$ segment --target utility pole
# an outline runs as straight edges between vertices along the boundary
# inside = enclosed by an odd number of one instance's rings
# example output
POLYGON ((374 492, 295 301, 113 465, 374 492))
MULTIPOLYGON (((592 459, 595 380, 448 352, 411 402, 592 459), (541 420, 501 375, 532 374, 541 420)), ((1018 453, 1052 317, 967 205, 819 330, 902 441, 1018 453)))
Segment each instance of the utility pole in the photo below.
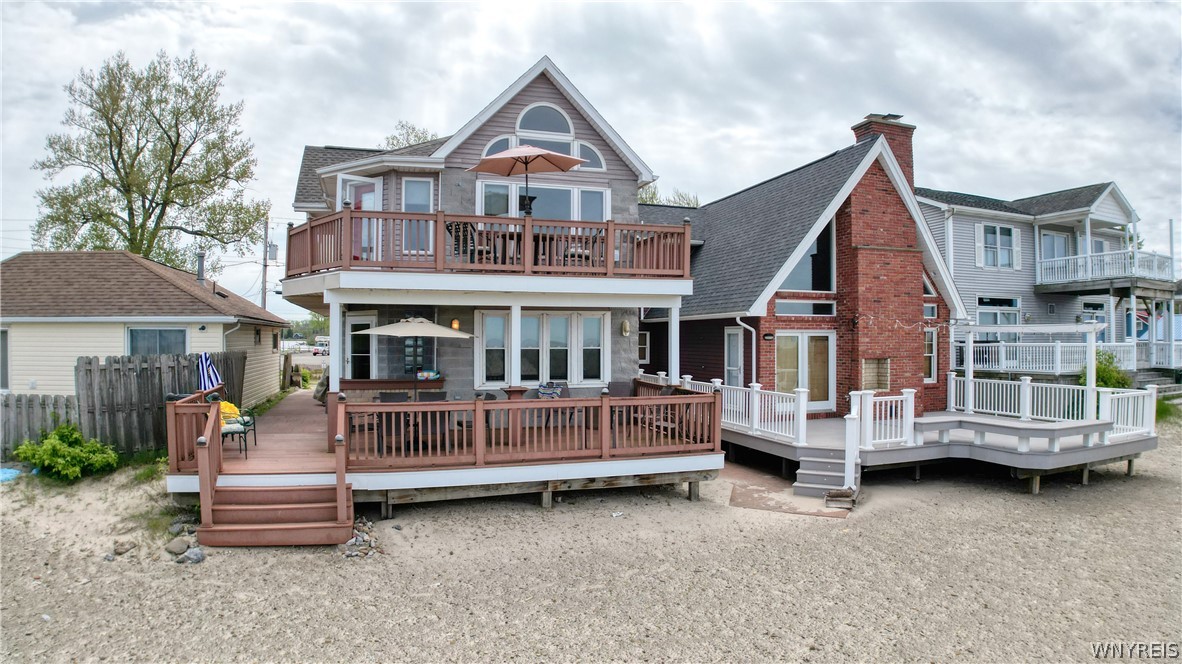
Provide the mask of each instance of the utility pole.
POLYGON ((261 308, 266 309, 266 304, 268 287, 267 274, 269 251, 269 227, 270 223, 269 218, 265 220, 263 239, 262 270, 261 283, 261 308))

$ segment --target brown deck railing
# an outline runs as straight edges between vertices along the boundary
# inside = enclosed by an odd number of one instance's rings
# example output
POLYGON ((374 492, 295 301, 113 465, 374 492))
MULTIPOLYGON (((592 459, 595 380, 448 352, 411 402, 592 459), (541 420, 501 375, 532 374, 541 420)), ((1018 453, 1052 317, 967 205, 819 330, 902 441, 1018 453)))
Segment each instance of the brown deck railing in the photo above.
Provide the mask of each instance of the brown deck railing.
POLYGON ((331 270, 359 268, 398 271, 463 272, 613 277, 690 278, 690 225, 662 225, 550 220, 466 215, 343 210, 288 229, 287 277, 331 270))
POLYGON ((170 473, 193 472, 197 471, 196 441, 204 432, 211 409, 207 398, 209 394, 217 393, 225 399, 225 387, 220 384, 210 390, 200 391, 175 401, 165 402, 167 443, 170 473))
POLYGON ((485 401, 386 404, 338 402, 335 429, 344 439, 349 471, 495 466, 530 463, 696 454, 721 451, 721 394, 677 394, 668 396, 576 398, 551 400, 485 401))
POLYGON ((207 419, 201 435, 195 442, 200 502, 201 525, 207 527, 213 525, 213 499, 218 477, 222 469, 222 449, 220 431, 221 422, 219 403, 205 404, 207 419))

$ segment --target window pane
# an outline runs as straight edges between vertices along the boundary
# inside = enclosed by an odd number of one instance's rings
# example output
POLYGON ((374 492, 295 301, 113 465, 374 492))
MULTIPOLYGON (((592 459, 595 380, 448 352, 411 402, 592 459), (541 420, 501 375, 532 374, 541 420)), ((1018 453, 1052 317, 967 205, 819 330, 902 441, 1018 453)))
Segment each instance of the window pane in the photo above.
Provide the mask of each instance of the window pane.
POLYGON ((185 344, 186 330, 159 330, 159 348, 158 352, 161 354, 185 354, 185 344))
POLYGON ((565 348, 557 349, 552 347, 549 353, 549 360, 550 364, 549 371, 549 380, 569 380, 568 359, 569 361, 569 350, 565 348))
POLYGON ((924 356, 924 377, 928 379, 932 379, 935 377, 933 368, 934 358, 931 354, 924 356))
POLYGON ((830 342, 827 336, 810 335, 808 339, 808 373, 809 401, 828 401, 830 393, 829 369, 830 363, 830 342))
POLYGON ((505 350, 503 349, 486 349, 485 354, 485 379, 489 382, 504 382, 506 377, 505 370, 505 350))
POLYGON ((583 380, 597 380, 601 378, 602 370, 601 364, 602 356, 602 327, 604 319, 597 316, 584 318, 582 323, 583 331, 583 380))
POLYGON ((484 344, 486 348, 505 348, 505 318, 502 316, 485 316, 484 344))
POLYGON ((559 141, 545 140, 534 138, 525 137, 518 140, 523 145, 529 145, 565 155, 569 155, 572 153, 570 141, 559 141))
POLYGON ((522 342, 521 361, 522 365, 521 374, 522 380, 532 381, 539 380, 541 375, 540 360, 540 326, 541 320, 539 316, 523 316, 521 320, 521 328, 522 342))
POLYGON ((484 184, 483 207, 483 211, 484 215, 505 216, 509 215, 509 185, 495 184, 484 184))
POLYGON ((778 335, 776 339, 776 391, 783 392, 790 392, 799 387, 799 336, 778 335))
POLYGON ((601 357, 602 351, 597 348, 593 349, 585 348, 583 352, 583 380, 597 380, 601 379, 601 357))
POLYGON ((549 322, 549 380, 569 380, 569 319, 565 317, 550 317, 549 322))
POLYGON ((572 130, 563 114, 553 107, 543 105, 532 108, 521 117, 518 128, 525 130, 570 134, 572 130))
POLYGON ((590 169, 603 169, 604 165, 596 151, 586 144, 580 143, 580 150, 579 157, 588 161, 580 167, 590 169))
POLYGON ((832 244, 832 223, 829 223, 824 229, 790 274, 780 286, 780 290, 807 291, 834 291, 832 244))
POLYGON ((0 330, 0 389, 9 389, 9 365, 8 334, 8 330, 0 330))
POLYGON ((540 345, 540 318, 537 316, 522 316, 521 320, 522 348, 538 348, 540 345))
POLYGON ((497 140, 490 144, 485 152, 485 156, 492 155, 507 150, 510 145, 510 139, 506 137, 497 140))
POLYGON ((521 352, 521 379, 524 381, 535 381, 540 380, 540 352, 538 348, 528 349, 523 348, 521 352))
POLYGON ((421 180, 404 180, 404 188, 403 211, 410 212, 428 213, 431 212, 432 182, 421 180))
POLYGON ((1000 246, 1004 248, 1012 247, 1012 229, 1008 228, 999 228, 1000 246))
POLYGON ((158 338, 155 330, 143 329, 131 329, 129 332, 129 355, 153 355, 158 354, 158 338))
POLYGON ((984 254, 984 262, 986 266, 997 266, 998 262, 997 253, 997 249, 986 247, 984 254))
MULTIPOLYGON (((533 199, 532 212, 534 217, 559 220, 572 220, 572 190, 568 189, 537 187, 530 187, 529 196, 533 199)), ((525 193, 524 187, 520 187, 518 191, 520 196, 524 199, 525 193)))
POLYGON ((782 316, 800 315, 805 316, 831 316, 835 315, 835 302, 829 302, 784 301, 777 301, 775 304, 775 314, 782 316))
POLYGON ((583 319, 583 346, 586 348, 598 348, 602 346, 601 340, 602 334, 602 318, 597 316, 593 317, 588 317, 583 319))
POLYGON ((1013 266, 1012 253, 1013 250, 1009 248, 1004 248, 999 251, 1000 259, 1000 267, 1009 268, 1013 266))
POLYGON ((605 196, 603 191, 589 191, 585 190, 580 192, 580 220, 585 221, 606 221, 604 200, 605 196))
POLYGON ((987 247, 991 246, 996 247, 998 243, 997 238, 997 227, 986 225, 984 228, 984 243, 987 247))

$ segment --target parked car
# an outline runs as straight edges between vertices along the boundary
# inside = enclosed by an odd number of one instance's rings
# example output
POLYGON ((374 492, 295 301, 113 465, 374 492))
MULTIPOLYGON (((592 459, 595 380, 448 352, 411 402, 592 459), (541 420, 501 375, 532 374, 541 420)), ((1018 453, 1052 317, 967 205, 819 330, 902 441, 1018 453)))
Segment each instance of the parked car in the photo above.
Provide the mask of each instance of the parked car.
POLYGON ((317 345, 312 347, 312 354, 315 356, 329 356, 329 347, 326 345, 321 345, 317 345))

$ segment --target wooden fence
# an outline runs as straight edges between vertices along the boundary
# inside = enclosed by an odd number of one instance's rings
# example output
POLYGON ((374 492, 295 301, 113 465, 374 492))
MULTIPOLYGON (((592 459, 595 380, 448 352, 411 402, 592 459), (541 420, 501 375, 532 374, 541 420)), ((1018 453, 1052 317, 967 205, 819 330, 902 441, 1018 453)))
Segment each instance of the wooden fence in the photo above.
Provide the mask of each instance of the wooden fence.
MULTIPOLYGON (((14 447, 27 439, 35 439, 62 421, 76 422, 86 438, 95 438, 114 447, 122 454, 166 448, 165 396, 170 393, 189 394, 198 390, 198 354, 176 355, 97 357, 80 357, 76 365, 75 382, 76 396, 4 395, 0 417, 3 455, 6 459, 14 447)), ((210 354, 226 385, 227 399, 241 404, 247 353, 238 351, 210 354)))

